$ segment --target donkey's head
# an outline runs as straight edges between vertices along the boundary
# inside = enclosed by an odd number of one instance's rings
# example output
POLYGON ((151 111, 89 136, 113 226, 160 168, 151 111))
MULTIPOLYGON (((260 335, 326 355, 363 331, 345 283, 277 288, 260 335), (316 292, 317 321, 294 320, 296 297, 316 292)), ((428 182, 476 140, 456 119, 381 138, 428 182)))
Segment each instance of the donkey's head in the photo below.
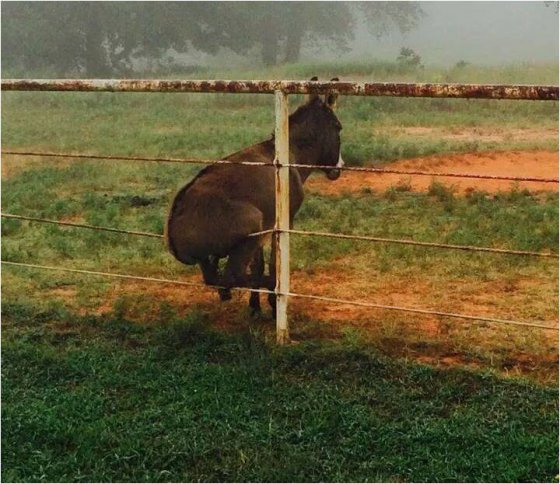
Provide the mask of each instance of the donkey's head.
MULTIPOLYGON (((344 164, 340 152, 341 143, 339 134, 343 127, 334 112, 337 96, 335 92, 326 94, 324 100, 318 94, 312 94, 307 97, 306 102, 291 115, 289 120, 290 138, 290 143, 296 150, 298 154, 298 163, 328 166, 333 168, 323 168, 329 180, 336 180, 340 175, 340 169, 344 164)), ((317 81, 315 76, 311 81, 317 81)), ((331 80, 338 81, 338 77, 331 80)))

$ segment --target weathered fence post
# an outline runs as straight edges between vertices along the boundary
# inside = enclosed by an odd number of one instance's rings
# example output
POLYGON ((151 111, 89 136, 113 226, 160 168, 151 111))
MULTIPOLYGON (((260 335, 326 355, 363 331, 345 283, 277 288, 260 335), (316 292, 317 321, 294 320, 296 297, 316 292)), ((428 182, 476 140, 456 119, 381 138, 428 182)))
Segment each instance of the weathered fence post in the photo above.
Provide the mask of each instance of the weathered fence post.
POLYGON ((274 234, 276 251, 276 284, 275 291, 277 295, 276 315, 277 337, 277 343, 286 344, 289 340, 289 332, 287 314, 288 296, 290 280, 290 263, 289 228, 289 166, 289 137, 288 114, 288 97, 283 91, 275 91, 275 111, 276 117, 275 140, 275 203, 276 213, 274 234))

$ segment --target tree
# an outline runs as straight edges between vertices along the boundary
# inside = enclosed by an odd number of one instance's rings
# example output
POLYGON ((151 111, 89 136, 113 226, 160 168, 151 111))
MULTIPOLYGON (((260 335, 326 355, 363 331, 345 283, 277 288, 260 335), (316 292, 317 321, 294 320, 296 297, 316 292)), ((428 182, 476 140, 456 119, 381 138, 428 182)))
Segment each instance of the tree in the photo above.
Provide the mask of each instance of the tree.
POLYGON ((20 67, 30 70, 49 70, 57 75, 78 74, 83 73, 91 77, 103 77, 130 73, 132 66, 132 60, 137 57, 159 58, 167 49, 174 48, 181 53, 187 50, 189 39, 197 43, 205 36, 204 47, 210 50, 217 49, 219 44, 207 38, 203 31, 203 24, 199 21, 201 6, 195 6, 186 12, 181 2, 7 2, 2 4, 2 58, 6 67, 20 67))
POLYGON ((242 55, 255 48, 259 49, 262 62, 266 65, 298 61, 303 44, 329 40, 338 48, 344 48, 352 38, 356 22, 361 18, 366 19, 371 32, 381 36, 394 27, 404 31, 413 27, 421 14, 421 8, 414 2, 153 2, 95 2, 2 2, 2 58, 6 68, 20 67, 32 71, 49 70, 57 75, 84 74, 90 77, 102 77, 127 74, 132 71, 134 60, 140 58, 159 59, 170 49, 183 53, 193 49, 214 55, 222 46, 242 55))
POLYGON ((422 14, 420 6, 414 2, 225 2, 221 3, 221 18, 226 20, 216 29, 225 33, 231 39, 244 38, 245 44, 230 43, 226 45, 239 53, 249 45, 261 48, 261 60, 266 65, 272 65, 282 61, 287 62, 296 62, 299 58, 302 45, 306 42, 332 41, 337 48, 344 48, 352 38, 357 21, 361 18, 367 19, 369 30, 376 35, 384 35, 394 27, 405 32, 414 26, 422 14))
POLYGON ((2 5, 2 59, 8 67, 20 66, 29 69, 48 69, 58 75, 70 72, 85 72, 93 76, 103 76, 124 67, 120 62, 118 53, 131 49, 127 42, 122 41, 126 36, 125 30, 118 23, 124 16, 122 6, 109 10, 110 5, 102 2, 10 2, 2 5))

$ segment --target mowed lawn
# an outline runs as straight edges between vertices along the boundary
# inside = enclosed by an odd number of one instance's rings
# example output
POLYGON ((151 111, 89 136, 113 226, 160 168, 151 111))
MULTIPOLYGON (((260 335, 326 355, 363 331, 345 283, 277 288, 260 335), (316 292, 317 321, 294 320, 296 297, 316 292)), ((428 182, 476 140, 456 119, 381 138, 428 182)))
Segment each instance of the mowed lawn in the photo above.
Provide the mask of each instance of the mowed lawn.
MULTIPOLYGON (((423 333, 423 321, 408 315, 375 313, 370 327, 353 321, 336 333, 326 332, 327 323, 294 306, 291 326, 300 344, 283 348, 274 346, 272 321, 251 319, 244 310, 213 309, 216 298, 191 303, 179 291, 170 297, 148 284, 139 293, 104 278, 3 266, 2 415, 2 481, 536 481, 554 481, 558 473, 557 341, 549 331, 439 321, 438 334, 423 333), (436 367, 420 363, 436 346, 477 365, 436 367), (511 361, 525 362, 521 377, 507 376, 511 361)), ((217 158, 270 136, 274 120, 272 97, 179 94, 3 93, 2 148, 131 155, 217 158)), ((355 195, 309 196, 296 220, 296 228, 524 250, 558 252, 558 193, 535 194, 516 188, 498 195, 475 191, 462 197, 435 183, 427 193, 414 193, 398 188, 355 195)), ((349 163, 370 165, 427 154, 520 149, 557 150, 558 103, 454 100, 342 98, 343 155, 349 163)), ((504 281, 508 289, 490 307, 496 317, 553 324, 556 318, 558 274, 556 260, 502 256, 292 237, 292 267, 296 281, 312 281, 331 267, 343 267, 354 279, 371 280, 367 295, 374 301, 388 281, 422 281, 433 290, 421 305, 453 310, 459 298, 452 289, 504 281)), ((199 169, 191 165, 49 159, 3 156, 2 212, 160 233, 172 195, 199 169)), ((194 278, 197 271, 174 262, 159 240, 4 219, 2 225, 2 260, 175 279, 194 278)), ((291 65, 282 70, 238 73, 202 72, 192 78, 307 78, 316 73, 323 77, 393 80, 556 83, 557 69, 544 66, 457 69, 399 73, 383 65, 291 65)), ((328 288, 332 297, 344 290, 342 283, 328 288)), ((246 303, 234 300, 230 309, 246 303)))

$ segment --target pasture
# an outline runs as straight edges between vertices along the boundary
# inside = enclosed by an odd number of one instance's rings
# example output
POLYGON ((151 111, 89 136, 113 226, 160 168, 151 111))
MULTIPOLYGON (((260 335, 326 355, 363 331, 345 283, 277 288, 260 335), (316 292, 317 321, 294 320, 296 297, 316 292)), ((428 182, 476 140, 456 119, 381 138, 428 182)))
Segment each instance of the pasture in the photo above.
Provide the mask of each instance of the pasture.
MULTIPOLYGON (((551 331, 334 305, 297 299, 290 300, 291 334, 300 344, 283 348, 274 347, 274 326, 270 318, 250 319, 244 295, 222 304, 211 290, 4 266, 2 275, 3 481, 341 481, 551 481, 558 473, 557 393, 558 337, 551 331)), ((558 319, 558 260, 293 236, 291 241, 292 287, 295 292, 552 324, 558 319)), ((270 136, 274 126, 273 95, 59 93, 3 93, 2 148, 126 155, 218 158, 270 136)), ((294 228, 511 249, 558 252, 558 186, 463 184, 453 181, 389 176, 383 182, 345 172, 338 182, 327 183, 320 173, 308 182, 308 193, 294 228)), ((524 158, 523 170, 534 168, 539 176, 557 177, 558 105, 554 102, 366 98, 341 98, 338 114, 342 124, 342 153, 348 164, 372 166, 453 166, 463 172, 473 171, 478 160, 488 168, 524 158)), ((200 167, 165 163, 61 160, 2 156, 2 212, 67 221, 161 233, 171 198, 200 167)), ((175 261, 166 251, 161 240, 2 219, 2 260, 200 282, 200 273, 175 261)), ((557 83, 557 67, 530 65, 496 68, 466 67, 400 72, 390 64, 291 65, 259 72, 204 71, 168 77, 215 78, 325 78, 449 82, 557 83)), ((291 95, 292 111, 302 99, 291 95)))

